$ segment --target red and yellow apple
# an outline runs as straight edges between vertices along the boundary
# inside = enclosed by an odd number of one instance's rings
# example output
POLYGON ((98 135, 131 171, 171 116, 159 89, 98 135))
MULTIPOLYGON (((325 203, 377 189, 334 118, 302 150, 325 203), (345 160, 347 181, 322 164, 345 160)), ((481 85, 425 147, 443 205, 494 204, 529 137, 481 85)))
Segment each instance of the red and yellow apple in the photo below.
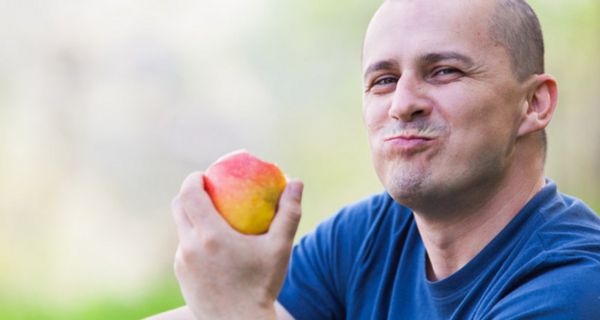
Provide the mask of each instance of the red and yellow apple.
POLYGON ((225 155, 220 158, 207 169, 204 174, 204 186, 216 209, 231 226, 238 231, 245 234, 261 234, 267 231, 274 216, 279 198, 286 185, 286 178, 280 169, 274 164, 263 161, 244 150, 239 150, 225 155))

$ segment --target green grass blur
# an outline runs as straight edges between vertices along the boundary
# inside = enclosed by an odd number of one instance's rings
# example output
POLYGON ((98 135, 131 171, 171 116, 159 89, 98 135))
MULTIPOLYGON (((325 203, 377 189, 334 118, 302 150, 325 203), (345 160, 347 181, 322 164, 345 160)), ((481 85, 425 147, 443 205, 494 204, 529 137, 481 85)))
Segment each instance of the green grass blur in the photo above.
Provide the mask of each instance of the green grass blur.
POLYGON ((88 320, 123 319, 140 319, 184 304, 175 280, 159 280, 142 293, 133 298, 127 298, 105 295, 93 296, 76 305, 53 305, 46 302, 33 299, 16 299, 8 295, 0 295, 0 319, 37 320, 41 319, 56 320, 77 320, 84 319, 88 320))

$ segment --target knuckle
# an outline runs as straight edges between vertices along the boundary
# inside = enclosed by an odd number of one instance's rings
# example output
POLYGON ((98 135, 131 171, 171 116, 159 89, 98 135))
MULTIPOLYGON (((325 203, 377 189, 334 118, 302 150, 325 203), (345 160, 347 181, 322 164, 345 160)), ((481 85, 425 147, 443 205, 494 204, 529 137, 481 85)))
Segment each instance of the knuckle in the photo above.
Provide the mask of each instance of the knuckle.
POLYGON ((300 204, 289 201, 287 202, 282 204, 282 205, 281 209, 285 212, 286 212, 289 217, 290 215, 290 218, 295 218, 299 219, 301 215, 302 210, 300 204))
POLYGON ((291 207, 288 213, 288 218, 294 222, 298 223, 300 221, 302 214, 302 212, 301 207, 296 205, 296 206, 291 207))
POLYGON ((283 219, 285 224, 289 226, 289 228, 294 228, 298 226, 300 222, 301 218, 301 213, 298 207, 295 209, 286 211, 282 218, 283 219))
POLYGON ((201 233, 203 235, 196 235, 193 240, 188 239, 180 242, 177 256, 175 261, 179 261, 184 264, 193 264, 202 259, 208 256, 215 255, 221 251, 224 245, 222 238, 216 232, 209 231, 201 233))
POLYGON ((207 253, 213 255, 220 251, 222 247, 222 241, 219 236, 215 233, 210 231, 205 233, 202 237, 201 242, 201 246, 206 252, 207 253))
POLYGON ((183 265, 187 264, 192 263, 197 260, 199 253, 198 254, 198 249, 192 244, 186 241, 184 241, 180 243, 178 252, 175 259, 176 263, 178 262, 183 265))

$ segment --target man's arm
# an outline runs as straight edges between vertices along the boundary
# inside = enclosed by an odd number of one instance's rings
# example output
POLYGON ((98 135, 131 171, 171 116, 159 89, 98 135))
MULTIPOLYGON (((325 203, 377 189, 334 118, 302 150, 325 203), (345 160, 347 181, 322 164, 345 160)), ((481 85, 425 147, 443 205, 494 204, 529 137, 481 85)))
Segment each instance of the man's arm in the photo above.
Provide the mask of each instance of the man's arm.
MULTIPOLYGON (((190 309, 186 306, 182 306, 182 307, 164 312, 150 317, 145 320, 186 320, 195 319, 190 309)), ((292 320, 294 319, 284 307, 280 303, 276 301, 275 304, 275 308, 277 320, 292 320)))
POLYGON ((274 319, 279 316, 289 314, 276 306, 276 300, 286 274, 294 237, 301 215, 301 201, 303 186, 300 181, 289 181, 279 201, 277 213, 267 233, 260 235, 244 235, 232 229, 218 213, 204 190, 202 173, 194 173, 186 178, 179 193, 172 202, 172 210, 179 239, 179 244, 175 259, 175 271, 187 308, 176 309, 166 314, 174 319, 179 316, 190 318, 192 314, 198 319, 274 319))

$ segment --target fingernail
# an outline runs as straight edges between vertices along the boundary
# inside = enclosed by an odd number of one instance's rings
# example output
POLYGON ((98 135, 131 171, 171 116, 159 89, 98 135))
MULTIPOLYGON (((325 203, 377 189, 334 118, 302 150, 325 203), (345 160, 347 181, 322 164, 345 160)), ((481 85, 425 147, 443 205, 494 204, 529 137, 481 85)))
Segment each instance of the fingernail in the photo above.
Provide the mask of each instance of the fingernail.
POLYGON ((288 184, 289 191, 292 196, 297 199, 301 199, 303 191, 303 183, 300 181, 296 181, 298 180, 294 181, 290 181, 288 184))

